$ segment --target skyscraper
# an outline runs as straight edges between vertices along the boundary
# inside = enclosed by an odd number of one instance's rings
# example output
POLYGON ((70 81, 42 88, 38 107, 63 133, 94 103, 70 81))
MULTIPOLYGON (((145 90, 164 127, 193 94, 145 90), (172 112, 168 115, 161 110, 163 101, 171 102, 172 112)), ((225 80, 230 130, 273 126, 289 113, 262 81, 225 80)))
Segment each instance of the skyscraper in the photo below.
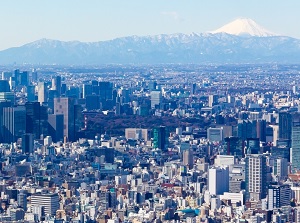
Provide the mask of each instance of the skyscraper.
POLYGON ((249 154, 259 154, 260 152, 260 142, 258 138, 247 138, 247 142, 246 153, 249 154))
POLYGON ((209 107, 213 107, 214 105, 218 104, 218 97, 219 99, 218 95, 209 95, 208 101, 208 105, 209 107))
POLYGON ((12 104, 11 101, 0 101, 0 142, 4 142, 3 139, 4 141, 3 129, 4 131, 3 124, 3 111, 5 107, 11 107, 12 104))
POLYGON ((0 80, 0 92, 10 92, 10 88, 9 83, 7 80, 0 80))
POLYGON ((280 112, 279 115, 279 139, 291 139, 292 131, 292 114, 291 114, 287 112, 280 112))
POLYGON ((57 96, 60 97, 61 93, 61 77, 59 76, 55 76, 57 77, 52 78, 52 90, 55 90, 57 92, 57 96))
POLYGON ((22 137, 23 134, 25 134, 26 120, 26 111, 24 106, 18 106, 16 107, 7 107, 3 108, 3 142, 8 143, 16 142, 17 139, 22 137))
POLYGON ((110 82, 100 82, 98 83, 99 87, 99 94, 101 101, 104 100, 112 100, 113 84, 110 82))
POLYGON ((240 158, 244 156, 244 152, 242 146, 241 140, 237 137, 227 137, 224 139, 227 145, 227 155, 232 155, 240 157, 240 158))
POLYGON ((256 138, 257 136, 257 121, 255 120, 238 120, 238 129, 237 136, 243 140, 243 141, 247 139, 248 138, 256 138))
POLYGON ((30 133, 28 133, 23 135, 22 136, 22 153, 25 154, 31 154, 33 153, 34 141, 34 135, 30 133))
POLYGON ((155 108, 155 107, 160 105, 162 101, 162 96, 161 91, 151 91, 151 108, 155 108))
POLYGON ((41 104, 47 102, 48 95, 47 94, 47 87, 45 82, 39 82, 38 85, 38 102, 41 104))
POLYGON ((54 114, 63 114, 64 116, 64 136, 66 136, 70 142, 75 140, 75 99, 73 98, 63 97, 65 98, 55 98, 54 101, 54 114))
POLYGON ((246 199, 248 200, 252 199, 258 201, 261 199, 265 198, 267 194, 267 169, 266 158, 264 155, 256 154, 246 155, 245 182, 246 180, 246 199))
POLYGON ((166 131, 166 127, 165 126, 161 126, 159 127, 155 127, 153 130, 153 146, 154 148, 158 148, 162 150, 166 150, 167 149, 168 141, 168 136, 166 131))
POLYGON ((26 133, 31 133, 34 135, 34 139, 38 139, 43 133, 43 135, 47 135, 48 125, 47 121, 48 119, 47 107, 43 106, 38 102, 28 102, 25 104, 26 112, 26 133))
POLYGON ((257 139, 258 137, 260 141, 265 142, 266 142, 266 128, 267 128, 266 124, 266 120, 258 120, 257 123, 257 139))
POLYGON ((300 169, 300 113, 295 113, 293 114, 292 115, 292 122, 291 141, 291 156, 290 160, 292 164, 292 169, 291 167, 292 172, 295 172, 300 169))
POLYGON ((87 96, 92 95, 93 90, 93 86, 90 84, 83 84, 82 94, 82 98, 86 98, 87 96))
POLYGON ((24 191, 19 191, 21 192, 17 195, 17 198, 18 206, 24 209, 24 211, 27 211, 27 197, 26 193, 22 192, 24 191))
POLYGON ((64 134, 64 115, 62 114, 51 114, 49 115, 48 116, 48 132, 49 134, 52 138, 54 142, 61 141, 63 140, 64 134))
POLYGON ((194 161, 193 150, 189 149, 185 150, 181 153, 183 153, 182 155, 183 161, 183 165, 188 166, 189 169, 192 169, 194 164, 194 161))
POLYGON ((26 87, 27 99, 28 102, 32 102, 36 100, 35 97, 35 86, 31 85, 30 85, 26 87))

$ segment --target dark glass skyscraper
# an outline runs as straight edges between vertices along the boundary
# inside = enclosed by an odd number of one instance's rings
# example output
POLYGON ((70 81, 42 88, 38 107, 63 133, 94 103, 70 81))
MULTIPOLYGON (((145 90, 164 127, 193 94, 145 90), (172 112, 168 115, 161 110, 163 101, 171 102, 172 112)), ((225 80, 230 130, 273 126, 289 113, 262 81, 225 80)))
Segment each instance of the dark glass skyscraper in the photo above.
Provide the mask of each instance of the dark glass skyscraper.
POLYGON ((279 139, 291 139, 292 129, 292 114, 291 114, 287 112, 280 112, 279 115, 279 139))
POLYGON ((42 135, 46 136, 48 132, 48 126, 47 119, 48 121, 47 107, 43 106, 38 102, 28 102, 25 104, 26 112, 26 133, 30 133, 34 135, 34 139, 38 139, 42 135))
POLYGON ((158 148, 162 150, 166 150, 167 148, 168 142, 168 138, 167 131, 165 126, 161 126, 159 127, 155 127, 153 130, 153 146, 154 148, 158 148))
POLYGON ((10 92, 10 88, 9 83, 7 80, 0 80, 0 92, 10 92))

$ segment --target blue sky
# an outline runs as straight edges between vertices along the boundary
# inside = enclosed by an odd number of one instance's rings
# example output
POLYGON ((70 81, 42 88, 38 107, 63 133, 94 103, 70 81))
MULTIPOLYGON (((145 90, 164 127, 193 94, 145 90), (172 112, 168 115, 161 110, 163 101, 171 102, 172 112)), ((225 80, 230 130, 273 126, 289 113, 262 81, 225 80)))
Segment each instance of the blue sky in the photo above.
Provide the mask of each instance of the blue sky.
POLYGON ((259 24, 273 32, 298 38, 300 38, 300 28, 299 24, 300 18, 300 1, 298 0, 218 0, 153 0, 149 1, 139 0, 38 0, 3 0, 0 4, 0 26, 1 30, 0 41, 0 49, 17 46, 43 38, 55 39, 67 41, 73 40, 86 41, 98 41, 111 39, 124 36, 135 35, 149 35, 167 33, 187 33, 196 32, 196 33, 214 30, 231 21, 239 17, 245 17, 253 19, 259 24))

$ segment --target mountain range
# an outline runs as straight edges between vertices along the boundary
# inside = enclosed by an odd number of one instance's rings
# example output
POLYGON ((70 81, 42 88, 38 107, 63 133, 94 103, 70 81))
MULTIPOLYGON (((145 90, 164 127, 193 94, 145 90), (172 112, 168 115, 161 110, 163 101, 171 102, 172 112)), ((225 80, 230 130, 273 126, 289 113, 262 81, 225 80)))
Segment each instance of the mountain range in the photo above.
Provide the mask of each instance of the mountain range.
POLYGON ((205 33, 180 34, 173 34, 169 35, 165 34, 150 36, 132 36, 119 38, 107 41, 93 42, 85 42, 73 41, 67 42, 55 40, 43 39, 17 47, 7 49, 0 52, 0 64, 40 64, 85 65, 108 64, 150 64, 173 63, 266 63, 270 62, 281 63, 300 63, 300 40, 291 37, 279 35, 269 31, 259 25, 251 19, 242 18, 233 21, 214 31, 205 33))

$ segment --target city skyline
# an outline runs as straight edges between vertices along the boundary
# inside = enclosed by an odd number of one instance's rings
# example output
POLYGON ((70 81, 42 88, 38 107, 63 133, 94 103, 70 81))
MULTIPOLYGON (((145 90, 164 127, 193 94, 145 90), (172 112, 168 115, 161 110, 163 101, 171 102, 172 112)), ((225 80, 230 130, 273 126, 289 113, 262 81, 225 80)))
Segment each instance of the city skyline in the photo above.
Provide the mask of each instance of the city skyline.
POLYGON ((54 39, 65 41, 71 41, 76 40, 84 42, 93 42, 109 40, 120 37, 136 35, 141 36, 178 33, 201 33, 211 31, 219 28, 225 24, 237 18, 243 17, 250 18, 269 30, 279 34, 293 37, 300 38, 300 33, 293 24, 300 18, 296 11, 299 7, 300 3, 294 0, 289 2, 273 1, 267 1, 261 2, 257 1, 238 3, 234 1, 226 1, 226 3, 219 0, 199 2, 195 1, 186 2, 178 1, 161 1, 141 2, 135 0, 123 2, 115 1, 89 1, 88 3, 80 1, 48 1, 38 2, 30 0, 25 2, 21 2, 14 0, 2 4, 0 11, 4 19, 0 22, 0 26, 4 32, 1 34, 0 50, 18 46, 43 38, 54 39))

